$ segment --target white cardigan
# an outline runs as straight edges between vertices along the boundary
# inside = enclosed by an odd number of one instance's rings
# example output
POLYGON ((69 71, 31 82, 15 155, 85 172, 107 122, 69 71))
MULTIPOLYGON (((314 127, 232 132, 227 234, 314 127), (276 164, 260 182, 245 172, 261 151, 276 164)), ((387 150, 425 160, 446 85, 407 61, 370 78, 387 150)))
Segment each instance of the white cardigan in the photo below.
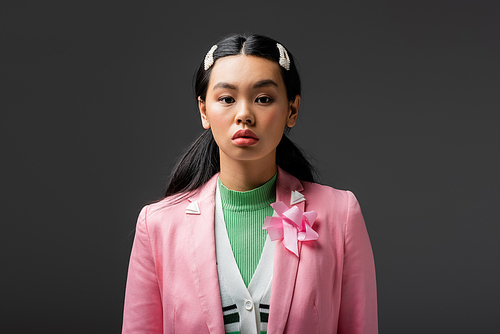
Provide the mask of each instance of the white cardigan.
POLYGON ((217 184, 215 203, 215 239, 218 277, 225 324, 225 332, 239 332, 242 334, 253 334, 263 332, 267 332, 267 318, 271 296, 271 288, 275 241, 271 241, 268 235, 265 243, 260 260, 250 283, 247 289, 238 268, 232 251, 225 224, 220 196, 219 185, 217 184), (239 322, 227 321, 235 318, 234 313, 238 314, 239 322), (261 313, 265 314, 262 318, 265 321, 261 321, 261 313))

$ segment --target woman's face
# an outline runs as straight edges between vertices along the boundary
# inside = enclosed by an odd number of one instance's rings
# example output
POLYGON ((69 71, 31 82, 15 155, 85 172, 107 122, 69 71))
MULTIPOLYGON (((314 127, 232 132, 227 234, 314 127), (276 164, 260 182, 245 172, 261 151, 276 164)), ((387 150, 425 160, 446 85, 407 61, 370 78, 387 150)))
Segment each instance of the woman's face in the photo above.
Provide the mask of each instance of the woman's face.
POLYGON ((207 129, 211 128, 215 140, 219 147, 222 163, 229 160, 238 161, 258 160, 263 163, 275 163, 276 148, 280 141, 286 125, 292 128, 296 122, 300 99, 298 94, 293 102, 288 101, 285 87, 278 64, 270 60, 255 56, 237 55, 218 59, 215 63, 211 73, 205 101, 198 99, 203 127, 207 129))

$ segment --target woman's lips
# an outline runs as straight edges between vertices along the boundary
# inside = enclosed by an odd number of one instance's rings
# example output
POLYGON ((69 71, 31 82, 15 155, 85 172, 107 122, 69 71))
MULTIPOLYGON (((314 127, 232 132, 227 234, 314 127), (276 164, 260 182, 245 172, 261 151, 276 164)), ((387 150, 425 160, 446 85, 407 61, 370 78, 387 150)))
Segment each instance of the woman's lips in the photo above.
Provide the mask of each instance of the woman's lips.
POLYGON ((233 144, 234 143, 239 146, 250 146, 256 144, 259 140, 259 138, 250 130, 245 129, 247 130, 240 130, 236 131, 232 137, 233 144))

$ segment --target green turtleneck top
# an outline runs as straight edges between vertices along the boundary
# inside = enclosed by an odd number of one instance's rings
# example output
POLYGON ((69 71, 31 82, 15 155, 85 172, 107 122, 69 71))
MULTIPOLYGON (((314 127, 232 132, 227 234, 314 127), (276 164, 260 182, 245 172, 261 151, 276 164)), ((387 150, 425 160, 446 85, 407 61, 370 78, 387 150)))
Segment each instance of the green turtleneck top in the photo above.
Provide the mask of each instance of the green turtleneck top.
POLYGON ((276 202, 276 173, 271 179, 261 186, 255 189, 242 192, 230 190, 224 186, 220 180, 218 180, 223 213, 227 231, 233 254, 245 285, 248 286, 252 278, 260 259, 267 235, 267 231, 262 229, 265 218, 273 215, 273 210, 270 204, 276 202))

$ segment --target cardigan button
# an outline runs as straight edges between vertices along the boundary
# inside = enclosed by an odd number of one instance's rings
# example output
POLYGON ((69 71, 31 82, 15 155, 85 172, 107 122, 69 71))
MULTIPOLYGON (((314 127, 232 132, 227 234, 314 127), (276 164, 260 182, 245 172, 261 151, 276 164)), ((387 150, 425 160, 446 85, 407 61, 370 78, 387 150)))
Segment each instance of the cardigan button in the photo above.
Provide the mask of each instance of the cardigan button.
POLYGON ((253 302, 249 300, 247 300, 244 302, 244 306, 246 310, 251 311, 253 308, 253 302))

